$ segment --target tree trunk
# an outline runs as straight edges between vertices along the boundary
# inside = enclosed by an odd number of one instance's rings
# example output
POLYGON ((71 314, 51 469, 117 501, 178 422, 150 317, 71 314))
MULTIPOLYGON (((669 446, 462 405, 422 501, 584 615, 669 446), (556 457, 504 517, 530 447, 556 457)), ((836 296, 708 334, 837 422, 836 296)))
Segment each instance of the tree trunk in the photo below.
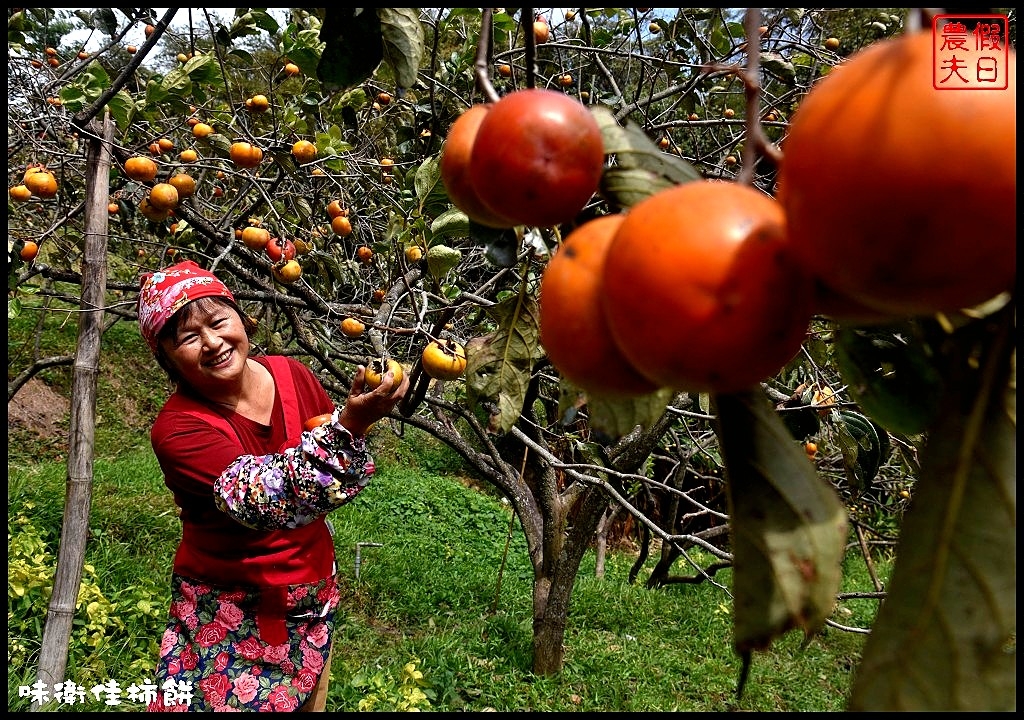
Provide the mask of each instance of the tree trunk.
MULTIPOLYGON (((91 500, 95 423, 96 390, 105 303, 107 233, 108 229, 109 175, 113 126, 107 114, 102 130, 102 139, 92 134, 88 141, 88 175, 86 179, 85 248, 82 269, 82 293, 78 343, 73 373, 66 501, 53 591, 46 618, 41 647, 38 679, 49 688, 64 681, 70 639, 85 556, 91 500)), ((33 703, 32 710, 38 710, 40 705, 33 703)))
MULTIPOLYGON (((559 553, 550 567, 535 571, 535 576, 533 601, 534 605, 533 633, 534 637, 533 670, 537 675, 555 675, 562 671, 564 655, 564 636, 572 592, 582 557, 590 546, 597 526, 608 504, 608 498, 600 488, 590 487, 577 496, 576 511, 573 517, 573 522, 559 553)), ((564 527, 557 530, 565 533, 564 527)))

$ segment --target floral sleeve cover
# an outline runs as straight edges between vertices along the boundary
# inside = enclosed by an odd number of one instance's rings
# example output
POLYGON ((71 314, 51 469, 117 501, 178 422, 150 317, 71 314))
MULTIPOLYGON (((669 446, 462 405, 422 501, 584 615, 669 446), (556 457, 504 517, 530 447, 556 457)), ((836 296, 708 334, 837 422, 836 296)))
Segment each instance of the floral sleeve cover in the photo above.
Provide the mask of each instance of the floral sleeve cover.
POLYGON ((355 437, 339 423, 337 409, 331 422, 302 433, 299 445, 277 453, 260 456, 242 454, 214 482, 216 506, 241 524, 260 530, 274 530, 304 526, 356 496, 369 482, 375 470, 374 462, 367 450, 365 437, 355 437))

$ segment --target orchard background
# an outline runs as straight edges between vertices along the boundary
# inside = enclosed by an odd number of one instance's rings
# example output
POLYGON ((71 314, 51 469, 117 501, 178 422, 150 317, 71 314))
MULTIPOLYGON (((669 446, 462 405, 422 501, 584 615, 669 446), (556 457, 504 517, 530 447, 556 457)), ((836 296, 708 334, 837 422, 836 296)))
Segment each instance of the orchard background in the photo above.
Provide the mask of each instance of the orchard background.
POLYGON ((1015 303, 1008 295, 969 311, 862 325, 815 314, 799 355, 757 388, 723 395, 662 390, 623 400, 578 392, 548 360, 540 341, 539 286, 550 257, 573 229, 602 214, 624 210, 660 190, 701 178, 747 184, 773 196, 790 119, 813 84, 860 48, 928 25, 926 15, 901 9, 520 9, 237 10, 213 17, 201 8, 171 10, 160 18, 142 9, 9 9, 9 318, 25 312, 80 318, 77 356, 52 359, 11 347, 9 400, 47 366, 75 364, 68 503, 39 677, 61 677, 91 502, 89 480, 96 369, 106 328, 133 320, 140 275, 184 258, 218 270, 259 326, 256 340, 266 351, 300 356, 342 403, 356 364, 391 357, 412 374, 412 391, 383 431, 416 426, 457 451, 479 477, 509 501, 522 527, 533 564, 534 672, 559 673, 572 592, 582 556, 633 536, 640 544, 636 575, 653 549, 660 554, 647 585, 707 581, 739 555, 757 560, 733 568, 734 646, 746 660, 793 628, 812 635, 835 621, 840 561, 850 542, 870 568, 876 548, 901 538, 892 583, 864 589, 884 599, 850 703, 857 709, 1008 709, 1015 706, 1015 353, 1015 303), (607 161, 599 190, 576 217, 557 226, 496 229, 474 223, 449 200, 439 164, 447 131, 466 108, 526 87, 555 89, 588 107, 601 127, 607 161), (468 366, 456 379, 435 380, 422 370, 422 350, 439 338, 464 346, 468 366), (173 180, 179 199, 164 210, 150 202, 154 185, 173 180), (40 172, 51 172, 56 186, 14 191, 40 172), (156 176, 136 175, 137 155, 154 161, 156 176), (702 568, 686 552, 696 546, 716 559, 702 568))

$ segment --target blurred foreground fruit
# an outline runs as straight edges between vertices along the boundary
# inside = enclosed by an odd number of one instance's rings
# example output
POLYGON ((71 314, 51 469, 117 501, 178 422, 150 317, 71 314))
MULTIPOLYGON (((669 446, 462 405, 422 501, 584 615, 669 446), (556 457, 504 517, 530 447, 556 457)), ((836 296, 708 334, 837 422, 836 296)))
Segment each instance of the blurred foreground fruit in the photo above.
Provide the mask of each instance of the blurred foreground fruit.
POLYGON ((604 263, 602 298, 611 333, 621 352, 640 373, 659 386, 691 392, 725 393, 746 389, 775 375, 800 350, 812 313, 812 281, 792 256, 781 205, 752 187, 730 182, 697 180, 657 192, 631 208, 615 234, 604 263))
POLYGON ((548 263, 543 273, 540 290, 540 323, 541 343, 550 361, 568 381, 588 392, 604 396, 634 396, 653 392, 658 387, 639 374, 614 343, 600 302, 603 294, 602 270, 607 251, 625 215, 607 215, 592 220, 575 229, 566 239, 548 263))
POLYGON ((894 315, 930 314, 973 306, 1014 287, 1016 272, 1016 91, 1015 52, 1009 51, 1008 88, 935 89, 932 37, 930 30, 875 43, 855 55, 811 89, 798 106, 782 148, 778 196, 786 211, 791 239, 800 259, 819 280, 840 295, 875 310, 894 315), (949 153, 968 160, 949 166, 949 153))
POLYGON ((818 279, 815 283, 814 310, 815 314, 825 315, 837 323, 848 325, 873 325, 893 322, 897 320, 893 315, 864 305, 839 293, 822 282, 818 279))
POLYGON ((476 133, 469 164, 469 179, 478 197, 491 212, 511 225, 552 226, 573 220, 597 191, 604 164, 604 149, 601 131, 594 117, 582 103, 560 92, 546 89, 523 89, 506 94, 483 116, 476 133))
POLYGON ((487 208, 479 197, 469 176, 469 167, 472 156, 472 151, 480 124, 492 106, 479 103, 465 110, 453 124, 443 146, 440 164, 440 172, 443 183, 451 201, 472 220, 482 225, 497 228, 510 228, 514 224, 500 217, 487 208))

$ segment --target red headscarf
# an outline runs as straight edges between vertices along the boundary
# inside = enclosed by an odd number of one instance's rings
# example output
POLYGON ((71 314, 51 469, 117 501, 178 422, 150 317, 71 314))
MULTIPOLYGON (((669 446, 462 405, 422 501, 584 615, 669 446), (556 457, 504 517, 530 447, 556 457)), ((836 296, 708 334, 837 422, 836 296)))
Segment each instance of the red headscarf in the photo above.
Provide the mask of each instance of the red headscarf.
POLYGON ((201 297, 224 297, 234 302, 234 297, 228 289, 215 275, 189 260, 143 276, 138 301, 138 320, 141 333, 155 354, 157 347, 157 337, 169 318, 186 304, 201 297))

